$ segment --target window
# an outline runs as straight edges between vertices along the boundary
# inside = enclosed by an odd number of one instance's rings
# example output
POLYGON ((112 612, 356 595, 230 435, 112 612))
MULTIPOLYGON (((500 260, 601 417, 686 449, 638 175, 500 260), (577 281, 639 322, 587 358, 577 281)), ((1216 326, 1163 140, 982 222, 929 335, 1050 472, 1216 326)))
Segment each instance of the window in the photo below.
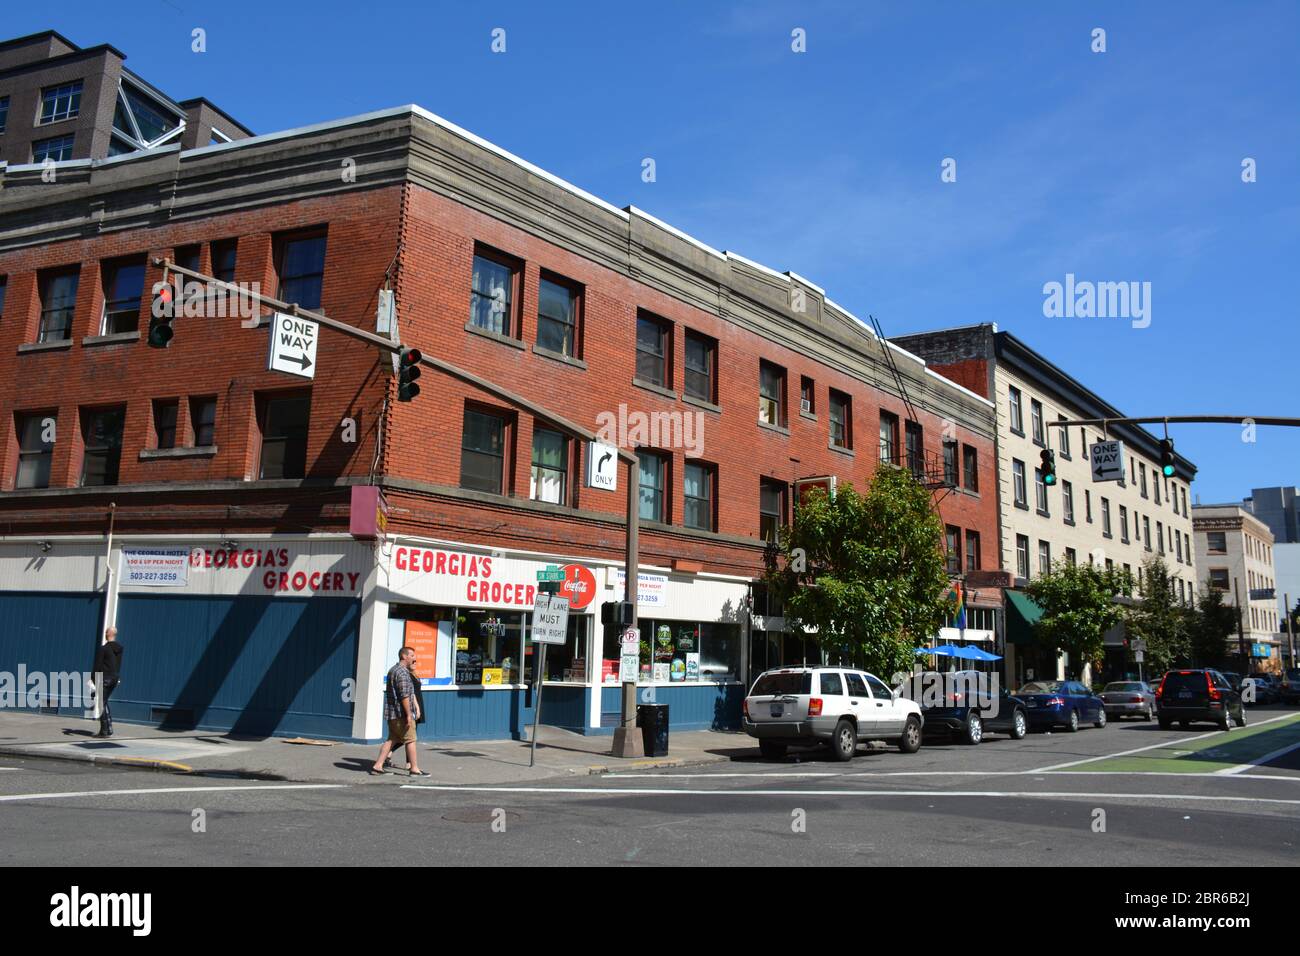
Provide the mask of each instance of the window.
POLYGON ((716 403, 714 384, 715 376, 716 341, 693 331, 687 331, 685 338, 685 374, 684 378, 685 394, 707 402, 716 403))
POLYGON ((759 418, 760 422, 774 426, 783 426, 785 422, 784 404, 785 382, 785 370, 779 366, 763 361, 760 365, 760 385, 759 418))
POLYGON ((1128 510, 1126 506, 1120 505, 1119 510, 1120 533, 1122 543, 1129 543, 1128 510))
POLYGON ((806 376, 802 376, 800 388, 801 408, 802 413, 810 415, 815 415, 816 411, 815 392, 815 384, 814 380, 806 376))
POLYGON ((1229 573, 1227 568, 1211 568, 1209 571, 1209 586, 1211 590, 1226 591, 1229 589, 1229 573))
POLYGON ((981 570, 982 564, 981 559, 980 536, 978 532, 968 529, 965 533, 966 547, 966 568, 968 572, 981 570))
POLYGON ((1165 553, 1164 540, 1164 534, 1163 523, 1157 520, 1157 545, 1158 553, 1162 555, 1165 553))
POLYGON ((139 315, 144 282, 145 264, 141 259, 107 264, 103 271, 104 300, 101 334, 106 335, 134 332, 139 329, 139 315))
POLYGON ((145 96, 133 88, 124 84, 121 89, 115 116, 115 123, 123 132, 130 132, 129 126, 122 126, 121 121, 128 109, 134 119, 139 141, 145 146, 155 143, 167 133, 173 130, 179 125, 181 118, 151 98, 145 96))
POLYGON ((760 536, 763 541, 776 542, 779 528, 785 524, 787 485, 767 479, 760 479, 760 536))
POLYGON ((579 310, 579 293, 574 287, 549 278, 541 278, 539 285, 537 344, 539 348, 571 358, 579 358, 578 314, 579 310))
POLYGON ((832 389, 829 393, 829 404, 830 442, 832 446, 847 450, 852 448, 851 419, 851 398, 847 395, 832 389))
POLYGON ((1103 535, 1106 537, 1113 537, 1112 531, 1111 520, 1110 503, 1108 498, 1102 497, 1101 502, 1103 535))
POLYGON ((82 487, 118 485, 125 406, 117 406, 112 408, 82 411, 82 423, 84 450, 81 483, 82 487))
POLYGON ((83 85, 81 79, 73 82, 44 88, 42 94, 41 108, 38 123, 42 125, 72 118, 78 116, 83 85))
MULTIPOLYGON (((1061 426, 1059 430, 1060 453, 1063 458, 1071 459, 1071 447, 1068 427, 1061 426)), ((1064 422, 1068 419, 1062 415, 1058 415, 1058 422, 1064 422)))
MULTIPOLYGON (((201 263, 201 245, 190 245, 174 249, 174 261, 179 267, 199 272, 201 263)), ((193 281, 186 277, 184 281, 193 281)))
POLYGON ((530 487, 530 499, 558 504, 566 504, 566 484, 568 457, 568 438, 561 433, 536 427, 533 434, 533 442, 530 487))
POLYGON ((1092 523, 1093 519, 1091 496, 1090 489, 1085 489, 1085 518, 1088 523, 1092 523))
POLYGON ((32 162, 38 164, 48 161, 53 162, 59 162, 70 161, 73 157, 74 135, 70 134, 36 141, 32 145, 32 162))
POLYGON ((15 430, 19 445, 18 466, 15 484, 16 489, 48 488, 55 433, 55 412, 30 412, 16 414, 15 419, 15 430))
POLYGON ((9 96, 4 96, 0 98, 0 133, 4 133, 7 123, 7 118, 9 107, 9 96))
POLYGON ((1012 459, 1013 495, 1014 505, 1023 508, 1027 508, 1027 490, 1025 465, 1023 461, 1012 459))
POLYGON ((898 456, 898 417, 890 413, 882 410, 880 414, 879 436, 880 452, 880 459, 881 463, 899 464, 900 460, 898 456))
POLYGON ((1155 505, 1161 505, 1161 476, 1153 472, 1153 500, 1155 505))
POLYGON ((1041 539, 1038 543, 1038 555, 1039 571, 1040 575, 1050 574, 1051 569, 1051 564, 1050 543, 1041 539))
POLYGON ((211 243, 211 264, 212 274, 215 278, 225 282, 234 282, 235 277, 237 254, 237 240, 231 239, 211 243))
POLYGON ((466 407, 463 423, 460 486, 464 488, 499 494, 504 494, 504 467, 506 436, 506 420, 503 416, 466 407))
POLYGON ((1211 531, 1206 533, 1207 552, 1211 554, 1226 554, 1227 549, 1226 544, 1226 532, 1220 531, 1211 531))
POLYGON ((637 318, 636 337, 636 377, 641 381, 667 388, 671 388, 671 324, 647 313, 640 313, 637 318))
POLYGON ((1049 515, 1047 488, 1044 478, 1042 469, 1036 468, 1034 471, 1034 475, 1036 495, 1036 505, 1037 513, 1045 516, 1049 515))
POLYGON ((3 316, 7 285, 7 277, 3 276, 0 276, 0 316, 3 316))
POLYGON ((1071 482, 1067 481, 1062 481, 1061 489, 1062 493, 1063 517, 1067 523, 1073 524, 1075 520, 1074 515, 1073 490, 1071 482))
POLYGON ((1021 391, 1012 385, 1009 389, 1009 405, 1010 427, 1013 432, 1023 436, 1022 398, 1021 391))
POLYGON ((1143 541, 1145 549, 1150 552, 1151 546, 1150 521, 1148 516, 1143 516, 1142 522, 1143 528, 1143 541))
POLYGON ((961 552, 961 530, 953 526, 946 526, 945 531, 946 569, 948 574, 954 576, 959 575, 962 569, 961 552))
POLYGON ((686 526, 697 530, 714 531, 714 488, 716 481, 716 471, 712 465, 688 461, 684 468, 684 500, 683 519, 686 526))
POLYGON ((215 445, 215 420, 217 401, 213 395, 203 397, 192 397, 189 402, 191 424, 194 437, 194 446, 199 447, 209 447, 215 445))
POLYGON ((1065 550, 1065 559, 1068 565, 1073 566, 1077 566, 1077 553, 1076 549, 1067 547, 1065 550))
POLYGON ((957 453, 958 449, 956 441, 943 441, 942 448, 945 485, 956 488, 959 484, 958 461, 957 453))
POLYGON ((260 479, 297 479, 305 477, 308 427, 310 414, 310 396, 306 394, 272 394, 260 397, 260 422, 262 437, 259 474, 260 479))
POLYGON ((1183 540, 1181 534, 1175 530, 1172 535, 1175 545, 1176 557, 1178 562, 1182 564, 1183 558, 1183 540))
POLYGON ((1031 401, 1031 416, 1032 438, 1035 443, 1040 444, 1044 444, 1044 430, 1043 407, 1041 402, 1035 399, 1031 401))
POLYGON ((39 342, 66 341, 70 336, 78 285, 79 273, 75 269, 42 274, 40 281, 41 312, 39 330, 39 342))
POLYGON ((159 399, 153 401, 152 406, 155 437, 155 448, 160 449, 171 449, 177 446, 176 435, 178 412, 178 401, 174 399, 159 399))
POLYGON ((644 520, 667 523, 668 517, 665 499, 665 492, 668 468, 666 456, 659 453, 638 449, 639 463, 639 517, 644 520))
POLYGON ((309 235, 284 237, 280 241, 278 255, 279 297, 282 301, 311 310, 320 309, 326 247, 326 236, 323 232, 309 235))
POLYGON ((1143 498, 1148 498, 1147 479, 1147 475, 1145 463, 1139 463, 1140 487, 1140 493, 1143 498))
POLYGON ((905 427, 905 441, 908 466, 913 476, 919 479, 923 478, 925 473, 923 427, 916 421, 907 421, 905 427))
POLYGON ((970 445, 963 445, 963 478, 965 490, 978 494, 979 487, 978 474, 978 460, 977 449, 970 445))
POLYGON ((1029 540, 1027 536, 1023 535, 1016 535, 1016 544, 1017 573, 1020 578, 1028 578, 1030 573, 1029 568, 1029 540))
POLYGON ((518 278, 520 271, 516 262, 498 254, 480 249, 473 257, 471 292, 471 310, 470 323, 474 327, 505 336, 512 335, 512 320, 517 299, 518 278))
POLYGON ((1180 495, 1182 504, 1182 513, 1184 517, 1188 517, 1187 490, 1185 486, 1180 489, 1181 493, 1180 495))

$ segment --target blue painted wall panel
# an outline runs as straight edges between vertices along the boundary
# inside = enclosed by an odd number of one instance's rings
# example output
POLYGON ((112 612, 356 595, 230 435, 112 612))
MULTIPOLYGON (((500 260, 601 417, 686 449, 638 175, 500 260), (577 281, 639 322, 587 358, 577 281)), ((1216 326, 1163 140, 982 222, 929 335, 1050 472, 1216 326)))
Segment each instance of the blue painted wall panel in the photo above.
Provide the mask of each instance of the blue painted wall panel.
POLYGON ((514 689, 496 690, 424 691, 422 697, 427 720, 418 730, 420 740, 475 739, 508 739, 521 737, 520 697, 526 692, 514 689))
MULTIPOLYGON (((102 594, 35 592, 0 592, 0 670, 13 674, 16 681, 21 665, 29 675, 36 672, 48 674, 73 671, 87 673, 91 671, 103 615, 102 594)), ((81 701, 67 700, 60 709, 61 713, 82 715, 81 701)))
MULTIPOLYGON (((658 686, 654 687, 655 703, 669 704, 670 730, 735 730, 741 727, 741 706, 744 696, 743 685, 697 685, 683 684, 678 686, 658 686)), ((603 687, 602 692, 602 712, 619 712, 621 687, 603 687)))

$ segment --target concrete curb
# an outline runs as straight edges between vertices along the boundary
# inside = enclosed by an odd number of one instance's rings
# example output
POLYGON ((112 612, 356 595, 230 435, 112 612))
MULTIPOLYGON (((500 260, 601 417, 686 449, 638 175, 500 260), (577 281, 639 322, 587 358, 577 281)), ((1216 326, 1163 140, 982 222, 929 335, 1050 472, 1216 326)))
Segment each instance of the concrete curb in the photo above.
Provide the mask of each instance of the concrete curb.
POLYGON ((180 762, 146 758, 109 756, 94 754, 52 753, 34 748, 11 747, 0 747, 0 756, 88 763, 103 766, 116 766, 130 769, 204 777, 224 777, 281 782, 296 782, 285 776, 267 772, 238 769, 197 769, 180 762))
POLYGON ((718 756, 697 758, 667 758, 662 760, 654 758, 635 760, 625 763, 606 765, 594 765, 587 768, 588 775, 602 775, 615 772, 690 767, 726 762, 729 758, 718 756))

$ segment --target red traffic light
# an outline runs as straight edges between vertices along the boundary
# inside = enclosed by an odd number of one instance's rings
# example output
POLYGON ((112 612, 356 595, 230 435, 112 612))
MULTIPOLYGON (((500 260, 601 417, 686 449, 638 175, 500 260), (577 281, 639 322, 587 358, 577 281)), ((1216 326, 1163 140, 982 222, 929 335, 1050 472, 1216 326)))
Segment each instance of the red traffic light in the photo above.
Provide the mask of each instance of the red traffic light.
POLYGON ((422 353, 417 349, 402 349, 400 355, 400 363, 404 366, 410 367, 418 365, 422 360, 422 353))

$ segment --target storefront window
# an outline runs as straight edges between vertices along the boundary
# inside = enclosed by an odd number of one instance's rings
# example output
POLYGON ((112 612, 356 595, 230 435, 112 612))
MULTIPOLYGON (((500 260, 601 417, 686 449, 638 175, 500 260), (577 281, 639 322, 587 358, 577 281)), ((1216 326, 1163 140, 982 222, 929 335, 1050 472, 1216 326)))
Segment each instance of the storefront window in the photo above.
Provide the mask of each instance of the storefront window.
POLYGON ((526 683, 530 678, 531 657, 525 658, 523 635, 524 615, 520 612, 473 609, 460 609, 456 624, 456 685, 484 685, 526 683))
MULTIPOLYGON (((551 645, 547 647, 545 680, 555 682, 584 683, 588 680, 587 653, 591 615, 570 614, 568 619, 567 636, 565 645, 551 645)), ((529 640, 529 661, 537 653, 536 646, 529 640)), ((526 616, 531 620, 531 614, 526 616)))
MULTIPOLYGON (((640 678, 642 682, 734 681, 740 679, 740 651, 742 638, 739 625, 730 623, 695 622, 643 619, 637 623, 641 633, 640 678)), ((613 671, 616 676, 619 656, 619 641, 617 629, 609 628, 603 638, 603 672, 613 671)))

